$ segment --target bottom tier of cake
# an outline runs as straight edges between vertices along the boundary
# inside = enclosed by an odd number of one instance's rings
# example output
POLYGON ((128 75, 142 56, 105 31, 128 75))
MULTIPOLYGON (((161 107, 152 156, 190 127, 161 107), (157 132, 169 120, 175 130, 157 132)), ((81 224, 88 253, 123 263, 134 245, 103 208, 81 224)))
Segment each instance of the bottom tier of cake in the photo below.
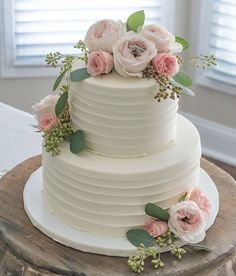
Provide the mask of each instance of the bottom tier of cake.
POLYGON ((78 229, 91 233, 114 236, 123 236, 131 228, 142 226, 146 218, 144 210, 147 203, 152 202, 166 208, 170 207, 172 203, 177 202, 180 196, 195 185, 198 180, 201 151, 200 138, 196 128, 186 119, 182 116, 178 115, 177 130, 177 137, 175 145, 165 150, 145 157, 125 159, 107 157, 95 155, 87 151, 83 151, 79 155, 75 155, 70 152, 68 142, 62 145, 60 155, 53 157, 49 154, 43 151, 43 174, 44 196, 49 209, 65 222, 70 225, 78 229))

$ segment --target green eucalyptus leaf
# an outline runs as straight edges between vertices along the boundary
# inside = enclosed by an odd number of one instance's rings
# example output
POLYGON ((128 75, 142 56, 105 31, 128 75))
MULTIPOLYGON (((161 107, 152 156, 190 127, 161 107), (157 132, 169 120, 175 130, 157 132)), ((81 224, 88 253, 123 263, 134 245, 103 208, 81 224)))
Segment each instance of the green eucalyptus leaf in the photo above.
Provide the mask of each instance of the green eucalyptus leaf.
POLYGON ((126 234, 126 235, 128 239, 135 247, 139 247, 141 245, 139 244, 144 244, 145 247, 150 247, 155 246, 155 242, 154 238, 145 231, 146 230, 140 229, 130 229, 126 234))
POLYGON ((76 82, 83 81, 85 79, 90 77, 90 76, 87 71, 87 68, 80 68, 78 69, 77 69, 71 72, 70 74, 70 78, 72 82, 76 82))
POLYGON ((145 213, 150 216, 157 219, 165 221, 169 221, 168 220, 170 216, 168 212, 162 208, 158 206, 157 205, 152 203, 148 203, 147 205, 146 203, 145 209, 145 213))
POLYGON ((130 30, 136 32, 137 32, 138 27, 144 25, 145 17, 145 15, 144 10, 139 10, 141 11, 138 11, 130 15, 127 20, 126 27, 127 25, 127 30, 130 31, 130 30))
POLYGON ((175 41, 179 43, 183 46, 183 50, 187 50, 190 46, 189 42, 181 37, 177 36, 175 36, 175 41))
POLYGON ((83 131, 79 130, 75 131, 70 137, 70 149, 72 153, 78 153, 82 151, 85 147, 85 142, 84 135, 83 131))
POLYGON ((186 73, 182 71, 179 71, 173 78, 175 81, 185 87, 189 87, 192 86, 192 80, 190 76, 186 73))
POLYGON ((186 96, 195 96, 195 93, 190 89, 186 87, 182 87, 182 94, 186 96))
POLYGON ((60 84, 67 71, 68 70, 66 70, 62 72, 57 78, 53 86, 53 91, 55 91, 60 84))
POLYGON ((173 80, 172 79, 172 83, 176 85, 177 86, 181 87, 182 91, 181 94, 187 96, 195 96, 195 93, 190 89, 186 87, 185 87, 182 85, 173 80))
POLYGON ((204 251, 205 252, 211 252, 211 249, 209 247, 199 244, 186 244, 185 246, 189 247, 190 248, 195 251, 200 252, 204 251))
POLYGON ((68 99, 68 92, 64 92, 59 98, 56 104, 55 109, 55 113, 58 118, 60 114, 61 114, 65 107, 67 103, 68 99))
POLYGON ((182 195, 179 199, 179 202, 184 201, 186 201, 188 199, 187 195, 188 195, 187 191, 186 193, 182 195))

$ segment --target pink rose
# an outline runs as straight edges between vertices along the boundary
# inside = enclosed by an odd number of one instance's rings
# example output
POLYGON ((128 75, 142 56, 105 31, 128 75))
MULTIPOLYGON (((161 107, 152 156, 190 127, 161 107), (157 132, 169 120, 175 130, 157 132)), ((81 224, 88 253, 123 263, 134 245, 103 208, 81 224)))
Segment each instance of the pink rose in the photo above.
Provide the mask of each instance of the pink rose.
POLYGON ((116 70, 120 75, 124 77, 128 77, 133 76, 142 77, 142 72, 147 66, 151 62, 152 58, 156 55, 157 51, 153 42, 140 35, 130 31, 125 34, 126 35, 119 39, 113 47, 114 65, 116 70))
POLYGON ((126 29, 125 25, 120 21, 106 20, 102 20, 97 22, 91 26, 90 27, 87 32, 85 39, 84 39, 86 47, 91 51, 100 51, 98 50, 105 51, 111 53, 112 53, 112 48, 116 41, 118 41, 119 37, 125 33, 126 29))
POLYGON ((41 117, 46 115, 47 114, 55 114, 55 107, 57 102, 59 98, 59 96, 57 95, 48 95, 47 97, 43 98, 40 102, 33 106, 32 105, 33 114, 36 120, 39 121, 41 117))
POLYGON ((112 55, 106 52, 102 51, 93 51, 95 52, 91 52, 88 56, 87 69, 88 73, 92 75, 93 76, 97 76, 103 74, 107 74, 112 70, 114 62, 113 59, 112 55))
POLYGON ((183 48, 181 44, 175 42, 175 36, 166 30, 163 26, 157 25, 151 24, 153 25, 148 25, 144 26, 138 30, 140 33, 142 35, 153 42, 155 45, 158 51, 158 53, 165 52, 177 53, 182 52, 183 48))
POLYGON ((168 224, 166 222, 162 221, 156 221, 152 219, 145 223, 144 230, 148 232, 151 236, 155 238, 167 232, 168 230, 168 224))
POLYGON ((59 122, 59 121, 55 114, 51 113, 47 114, 44 114, 46 115, 40 117, 38 124, 38 128, 43 131, 49 131, 51 130, 53 126, 57 125, 59 122))
POLYGON ((190 200, 195 202, 202 211, 204 214, 206 218, 208 218, 210 214, 211 208, 211 204, 207 197, 203 194, 202 190, 196 187, 191 191, 191 193, 189 199, 190 200))
POLYGON ((169 211, 170 217, 168 223, 171 232, 173 232, 177 237, 186 242, 192 242, 196 243, 201 241, 204 239, 205 235, 206 220, 204 215, 200 208, 199 208, 195 202, 189 200, 187 201, 183 201, 179 202, 171 207, 169 211))
POLYGON ((179 70, 179 65, 176 57, 167 53, 159 53, 161 54, 157 54, 152 60, 152 65, 156 72, 157 72, 162 75, 164 74, 168 76, 169 77, 173 77, 179 70))

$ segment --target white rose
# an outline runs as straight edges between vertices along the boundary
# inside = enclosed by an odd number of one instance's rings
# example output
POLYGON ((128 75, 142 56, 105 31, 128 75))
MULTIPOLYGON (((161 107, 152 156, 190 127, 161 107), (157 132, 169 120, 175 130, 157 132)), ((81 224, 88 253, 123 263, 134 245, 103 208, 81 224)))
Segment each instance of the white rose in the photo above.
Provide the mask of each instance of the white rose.
POLYGON ((49 95, 44 98, 38 103, 36 105, 32 106, 33 114, 35 118, 38 122, 39 119, 47 114, 55 114, 55 107, 57 102, 59 98, 59 96, 57 95, 49 95))
POLYGON ((126 32, 126 28, 124 24, 120 21, 106 20, 101 20, 92 25, 88 30, 84 40, 85 42, 86 47, 91 51, 100 51, 98 50, 105 51, 111 53, 112 53, 112 48, 114 44, 119 38, 121 36, 126 32))
POLYGON ((142 77, 142 72, 147 66, 151 62, 152 58, 156 55, 157 51, 155 46, 153 42, 140 35, 131 31, 127 32, 125 36, 121 37, 113 47, 114 65, 116 70, 121 76, 126 77, 135 76, 142 77))
POLYGON ((157 25, 151 24, 153 25, 146 25, 142 27, 139 28, 138 32, 145 37, 150 40, 155 44, 158 51, 158 53, 163 52, 169 52, 172 54, 181 52, 183 49, 182 45, 176 42, 175 41, 175 36, 166 30, 163 26, 157 25))
POLYGON ((168 223, 170 230, 180 239, 186 242, 192 242, 197 243, 203 240, 205 236, 206 221, 205 217, 203 213, 196 203, 190 200, 184 201, 179 202, 171 207, 169 211, 170 217, 168 223))

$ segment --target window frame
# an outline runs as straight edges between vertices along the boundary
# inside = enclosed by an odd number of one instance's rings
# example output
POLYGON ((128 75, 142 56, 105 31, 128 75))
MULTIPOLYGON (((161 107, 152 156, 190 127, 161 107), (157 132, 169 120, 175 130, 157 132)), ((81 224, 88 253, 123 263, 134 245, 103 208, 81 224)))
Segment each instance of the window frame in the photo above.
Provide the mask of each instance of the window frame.
MULTIPOLYGON (((41 65, 17 66, 14 65, 14 35, 10 35, 14 33, 13 11, 14 5, 14 0, 0 0, 0 17, 2 20, 0 23, 0 77, 4 79, 17 78, 45 77, 53 77, 57 75, 59 71, 45 65, 41 65), (11 45, 11 47, 8 46, 11 45)), ((175 13, 175 0, 161 0, 162 2, 163 15, 162 22, 171 32, 174 31, 175 13)))
MULTIPOLYGON (((213 6, 213 0, 201 0, 199 1, 192 1, 190 9, 191 22, 189 30, 189 36, 192 46, 191 54, 195 55, 206 54, 210 54, 209 42, 210 36, 210 24, 211 14, 213 6)), ((229 81, 229 80, 219 73, 214 72, 210 70, 194 70, 193 77, 195 84, 204 87, 219 91, 225 94, 236 96, 236 82, 235 84, 229 81)))

